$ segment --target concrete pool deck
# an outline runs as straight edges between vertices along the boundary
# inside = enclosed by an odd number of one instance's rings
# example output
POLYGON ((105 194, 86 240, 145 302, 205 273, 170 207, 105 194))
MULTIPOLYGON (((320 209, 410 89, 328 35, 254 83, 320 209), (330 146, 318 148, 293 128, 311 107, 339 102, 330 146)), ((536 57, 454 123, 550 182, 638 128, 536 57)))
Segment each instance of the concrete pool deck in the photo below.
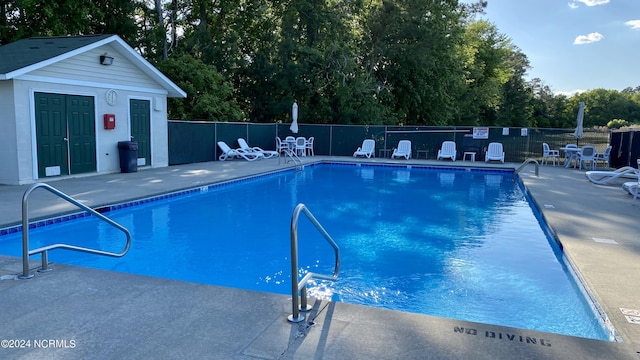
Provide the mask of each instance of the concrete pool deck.
MULTIPOLYGON (((582 171, 541 165, 539 177, 534 176, 531 164, 521 172, 521 178, 572 262, 615 328, 622 342, 601 341, 324 301, 310 301, 314 308, 304 323, 292 324, 285 320, 291 312, 291 300, 288 296, 191 283, 57 264, 52 264, 54 271, 37 274, 30 280, 18 280, 15 275, 21 273, 21 259, 0 255, 0 358, 46 359, 183 358, 233 359, 555 359, 640 359, 640 326, 627 320, 640 320, 631 313, 625 316, 620 309, 640 309, 640 238, 639 233, 640 201, 632 205, 630 196, 620 188, 622 181, 606 186, 591 184, 582 171)), ((46 182, 89 206, 97 207, 285 168, 275 159, 252 162, 240 161, 202 163, 142 170, 135 173, 66 178, 46 182)), ((29 185, 19 186, 0 186, 0 229, 21 222, 21 197, 29 185)), ((73 210, 45 191, 34 192, 30 201, 30 216, 34 219, 73 210)), ((372 159, 357 161, 446 166, 487 166, 483 163, 372 159)), ((349 161, 353 158, 330 158, 317 156, 304 161, 349 161)), ((39 255, 31 259, 32 268, 39 267, 39 255)), ((490 165, 514 168, 520 164, 490 165)), ((54 252, 49 261, 55 262, 54 252)))

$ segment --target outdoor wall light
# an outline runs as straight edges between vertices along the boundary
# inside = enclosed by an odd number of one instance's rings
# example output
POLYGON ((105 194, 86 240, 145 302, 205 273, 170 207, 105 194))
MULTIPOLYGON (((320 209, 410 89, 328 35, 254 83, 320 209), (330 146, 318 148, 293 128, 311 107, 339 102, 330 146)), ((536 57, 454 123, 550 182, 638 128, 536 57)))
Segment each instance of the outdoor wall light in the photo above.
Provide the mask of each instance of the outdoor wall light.
POLYGON ((105 66, 112 65, 114 58, 110 56, 109 56, 105 53, 104 55, 100 55, 100 64, 105 66))

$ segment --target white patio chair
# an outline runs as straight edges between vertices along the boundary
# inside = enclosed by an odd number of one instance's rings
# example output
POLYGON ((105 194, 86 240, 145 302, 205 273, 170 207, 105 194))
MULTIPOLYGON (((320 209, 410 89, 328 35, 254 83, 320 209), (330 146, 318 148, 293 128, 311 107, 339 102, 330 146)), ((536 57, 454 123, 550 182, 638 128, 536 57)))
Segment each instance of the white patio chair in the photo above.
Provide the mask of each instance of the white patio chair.
POLYGON ((610 155, 612 148, 612 146, 607 146, 603 152, 602 153, 596 152, 595 157, 594 155, 594 160, 596 168, 597 168, 598 162, 602 162, 606 167, 607 169, 610 168, 610 155))
POLYGON ((579 164, 579 169, 586 168, 586 163, 589 162, 591 170, 595 170, 595 146, 590 145, 586 145, 581 147, 577 155, 577 161, 579 164))
POLYGON ((375 141, 372 139, 366 139, 364 140, 363 141, 362 146, 357 148, 357 150, 353 153, 353 157, 363 156, 369 158, 376 155, 375 154, 375 141))
POLYGON ((441 149, 438 150, 437 159, 438 160, 449 158, 453 161, 455 161, 457 152, 456 145, 457 144, 453 141, 444 141, 441 146, 441 149))
POLYGON ((288 144, 280 139, 279 137, 275 137, 276 143, 276 152, 277 150, 278 154, 282 154, 286 152, 289 148, 288 144))
POLYGON ((224 141, 220 141, 216 143, 222 151, 222 153, 219 157, 220 162, 230 158, 242 158, 248 161, 252 161, 262 159, 263 155, 259 153, 248 153, 241 149, 231 149, 224 141))
POLYGON ((248 153, 257 153, 262 154, 263 157, 267 159, 275 156, 279 156, 279 153, 277 151, 263 150, 262 148, 258 147, 250 147, 247 143, 244 138, 238 138, 237 141, 239 145, 242 150, 248 153))
POLYGON ((295 146, 296 154, 299 156, 306 156, 306 139, 303 137, 297 137, 295 140, 295 146))
POLYGON ((542 163, 543 165, 547 164, 548 159, 551 158, 553 166, 556 166, 556 162, 560 163, 559 162, 559 158, 560 154, 559 150, 554 150, 550 149, 548 143, 543 143, 543 148, 542 163))
MULTIPOLYGON (((577 163, 577 156, 579 149, 577 145, 575 144, 568 144, 563 148, 560 149, 564 151, 564 154, 565 160, 564 165, 566 168, 570 167, 572 160, 576 160, 577 163)), ((574 162, 574 167, 576 167, 575 163, 574 162)))
POLYGON ((314 156, 314 136, 310 137, 306 140, 305 147, 307 155, 312 156, 314 156))
POLYGON ((499 161, 504 164, 505 154, 503 150, 503 144, 498 142, 491 142, 493 143, 489 143, 487 150, 485 154, 485 162, 494 161, 499 161))
POLYGON ((393 149, 393 152, 391 157, 392 159, 396 157, 400 158, 404 157, 407 160, 411 158, 412 152, 411 145, 411 141, 409 140, 400 140, 398 144, 397 148, 393 149))
POLYGON ((292 136, 286 136, 284 142, 285 144, 286 142, 289 151, 296 152, 296 138, 292 136))

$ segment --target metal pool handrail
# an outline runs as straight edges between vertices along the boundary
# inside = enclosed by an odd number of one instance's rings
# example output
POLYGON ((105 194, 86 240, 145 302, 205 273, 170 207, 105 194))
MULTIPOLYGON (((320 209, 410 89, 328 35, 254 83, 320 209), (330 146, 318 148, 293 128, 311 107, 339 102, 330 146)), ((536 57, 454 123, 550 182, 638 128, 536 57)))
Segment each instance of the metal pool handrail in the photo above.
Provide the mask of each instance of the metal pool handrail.
POLYGON ((527 166, 528 164, 533 163, 535 166, 535 175, 539 177, 539 162, 536 160, 532 158, 527 158, 514 172, 513 179, 514 177, 514 182, 517 174, 527 166))
POLYGON ((29 256, 36 254, 41 253, 42 267, 38 271, 46 271, 51 270, 48 266, 47 254, 48 250, 58 249, 59 248, 113 257, 122 257, 128 252, 131 242, 131 234, 126 228, 87 206, 81 203, 64 193, 44 183, 35 183, 28 188, 25 192, 22 199, 22 226, 23 274, 18 278, 27 279, 35 276, 29 273, 29 256), (94 249, 87 248, 65 244, 55 244, 46 246, 29 251, 29 226, 28 203, 29 197, 33 191, 38 188, 42 188, 88 212, 125 233, 126 237, 126 243, 124 248, 121 253, 116 253, 94 249))
POLYGON ((295 208, 292 215, 291 224, 291 260, 292 294, 292 315, 288 315, 288 321, 295 323, 300 322, 304 320, 304 315, 300 315, 300 311, 309 311, 310 307, 307 304, 307 290, 306 285, 309 280, 314 279, 333 281, 337 280, 340 266, 340 259, 339 248, 336 243, 304 204, 300 203, 295 208), (335 263, 333 275, 326 275, 309 272, 298 282, 298 220, 301 212, 305 214, 307 217, 333 248, 335 255, 335 263), (297 296, 300 291, 300 297, 297 296))
MULTIPOLYGON (((296 170, 302 170, 303 168, 302 161, 298 156, 295 151, 296 150, 287 149, 284 151, 285 155, 291 160, 285 159, 285 164, 291 161, 295 164, 296 168, 296 170)), ((279 163, 280 165, 280 160, 281 156, 279 156, 279 163)))

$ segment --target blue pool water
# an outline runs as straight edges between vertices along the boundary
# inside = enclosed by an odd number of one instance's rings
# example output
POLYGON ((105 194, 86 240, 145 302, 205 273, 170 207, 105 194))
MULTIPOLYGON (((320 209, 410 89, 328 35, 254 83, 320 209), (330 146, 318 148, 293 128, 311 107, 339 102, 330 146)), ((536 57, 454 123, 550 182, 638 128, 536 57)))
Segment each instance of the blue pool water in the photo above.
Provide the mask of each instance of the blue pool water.
MULTIPOLYGON (((337 283, 315 283, 309 290, 311 296, 352 303, 437 316, 606 340, 610 339, 563 261, 558 245, 548 236, 520 186, 512 181, 512 173, 491 171, 323 164, 306 167, 303 172, 289 171, 209 188, 190 194, 112 211, 105 214, 132 231, 133 241, 130 252, 124 258, 109 258, 59 250, 50 252, 50 261, 181 280, 285 294, 290 294, 290 219, 295 204, 304 203, 341 247, 341 271, 337 283)), ((61 242, 119 252, 124 242, 123 234, 94 218, 88 217, 31 230, 31 248, 61 242)), ((299 229, 300 272, 310 271, 331 274, 334 266, 333 250, 305 217, 301 217, 299 229)), ((0 253, 20 257, 20 233, 0 237, 0 253)))

